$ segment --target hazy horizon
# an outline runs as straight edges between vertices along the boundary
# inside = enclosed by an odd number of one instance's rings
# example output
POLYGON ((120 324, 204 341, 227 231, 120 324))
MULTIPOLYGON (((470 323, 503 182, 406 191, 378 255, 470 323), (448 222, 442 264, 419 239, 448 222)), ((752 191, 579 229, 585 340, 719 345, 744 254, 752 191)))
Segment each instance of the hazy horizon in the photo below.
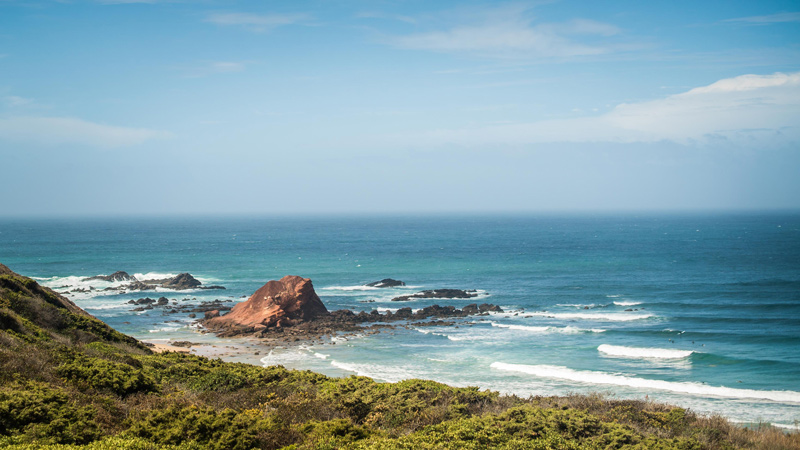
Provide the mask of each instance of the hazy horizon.
POLYGON ((800 11, 795 1, 642 3, 632 1, 470 2, 341 2, 306 1, 272 4, 252 1, 96 0, 7 0, 0 3, 0 190, 3 195, 0 217, 80 217, 566 214, 749 212, 797 212, 800 208, 800 11))

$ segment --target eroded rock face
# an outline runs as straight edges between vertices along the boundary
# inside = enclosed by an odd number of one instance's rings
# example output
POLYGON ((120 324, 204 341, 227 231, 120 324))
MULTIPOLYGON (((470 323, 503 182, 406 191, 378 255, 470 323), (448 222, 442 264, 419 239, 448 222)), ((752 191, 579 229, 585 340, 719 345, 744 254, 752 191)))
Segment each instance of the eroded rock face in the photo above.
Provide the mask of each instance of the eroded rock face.
POLYGON ((315 292, 310 279, 290 275, 276 281, 270 281, 255 292, 247 301, 237 304, 228 314, 205 321, 204 325, 208 328, 214 330, 222 330, 232 328, 251 328, 256 330, 274 327, 290 327, 320 316, 328 315, 328 311, 315 292))

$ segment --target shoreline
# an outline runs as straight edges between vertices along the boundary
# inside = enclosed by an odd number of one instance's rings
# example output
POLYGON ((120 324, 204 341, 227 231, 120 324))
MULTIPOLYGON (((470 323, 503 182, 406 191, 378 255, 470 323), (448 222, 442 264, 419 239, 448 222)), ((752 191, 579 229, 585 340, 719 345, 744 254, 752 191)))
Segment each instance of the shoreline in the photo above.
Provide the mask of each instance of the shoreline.
MULTIPOLYGON (((262 338, 251 336, 221 337, 212 332, 194 331, 200 336, 212 339, 212 342, 198 342, 188 347, 164 344, 163 340, 181 342, 173 339, 141 339, 141 341, 158 348, 157 352, 173 351, 211 358, 218 358, 224 362, 243 363, 261 367, 282 366, 288 369, 318 373, 329 377, 346 378, 352 375, 367 377, 379 383, 395 383, 401 380, 420 379, 432 381, 455 387, 465 387, 474 385, 455 382, 432 375, 422 377, 411 377, 391 380, 337 366, 324 369, 314 366, 315 359, 309 358, 307 362, 298 364, 293 359, 272 364, 265 363, 263 359, 277 349, 289 353, 301 350, 312 353, 321 351, 320 347, 336 346, 334 339, 338 337, 347 339, 365 335, 357 332, 342 332, 334 336, 325 336, 316 340, 292 340, 276 338, 262 338)), ((719 399, 715 397, 682 395, 656 390, 648 394, 634 395, 627 395, 611 388, 611 386, 597 385, 592 390, 563 393, 544 393, 534 394, 529 397, 556 398, 565 398, 574 395, 600 396, 605 399, 612 399, 636 401, 650 401, 685 409, 704 417, 711 418, 718 416, 741 428, 756 429, 762 426, 770 426, 787 433, 800 433, 800 426, 775 423, 769 421, 737 420, 733 417, 722 412, 713 410, 705 411, 688 406, 685 402, 664 399, 660 393, 672 394, 680 398, 704 398, 719 399)), ((481 383, 476 386, 482 391, 492 391, 507 395, 525 398, 526 395, 481 383)), ((409 329, 408 325, 392 325, 368 334, 377 334, 397 328, 409 329)))

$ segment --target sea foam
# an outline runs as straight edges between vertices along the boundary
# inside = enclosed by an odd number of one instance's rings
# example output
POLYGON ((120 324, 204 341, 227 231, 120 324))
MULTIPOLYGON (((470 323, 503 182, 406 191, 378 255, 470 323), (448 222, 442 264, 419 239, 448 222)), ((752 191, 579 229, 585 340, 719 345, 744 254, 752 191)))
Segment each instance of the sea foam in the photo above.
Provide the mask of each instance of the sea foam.
POLYGON ((493 362, 490 367, 495 369, 528 374, 538 377, 572 381, 590 384, 599 384, 668 391, 706 397, 716 397, 765 400, 783 403, 795 403, 800 404, 800 392, 792 391, 772 391, 732 388, 721 386, 710 386, 705 384, 693 382, 673 382, 661 380, 647 379, 598 371, 576 370, 561 366, 512 364, 500 362, 493 362))
POLYGON ((688 357, 695 351, 689 350, 680 350, 656 348, 631 347, 603 344, 597 347, 599 352, 612 356, 634 358, 661 359, 679 359, 688 357))
POLYGON ((370 364, 346 363, 334 360, 330 360, 330 365, 339 369, 355 373, 359 376, 364 376, 389 382, 396 382, 409 379, 425 377, 424 372, 417 370, 409 366, 387 366, 376 364, 370 364))
POLYGON ((548 317, 559 319, 578 319, 604 321, 630 321, 646 319, 654 316, 653 314, 647 313, 633 314, 625 312, 615 313, 562 313, 540 312, 532 312, 525 315, 548 317))
POLYGON ((558 333, 569 334, 592 333, 601 333, 607 331, 603 329, 585 329, 568 326, 564 327, 542 326, 529 326, 523 325, 503 324, 494 322, 490 322, 493 327, 503 328, 513 330, 530 332, 536 334, 553 334, 558 333))

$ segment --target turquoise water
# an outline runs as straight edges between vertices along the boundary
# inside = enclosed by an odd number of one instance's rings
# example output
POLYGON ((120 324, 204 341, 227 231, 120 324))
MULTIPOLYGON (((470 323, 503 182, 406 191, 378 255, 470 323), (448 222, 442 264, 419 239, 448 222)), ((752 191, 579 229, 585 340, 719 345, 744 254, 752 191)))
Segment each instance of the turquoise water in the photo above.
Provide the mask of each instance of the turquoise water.
MULTIPOLYGON (((507 312, 463 321, 456 327, 398 328, 389 332, 337 340, 336 344, 274 350, 263 362, 316 370, 333 375, 360 374, 388 381, 416 377, 525 395, 541 395, 599 391, 626 398, 647 398, 677 404, 704 413, 716 412, 741 422, 765 421, 792 428, 800 418, 800 214, 739 215, 424 217, 0 220, 0 262, 61 292, 91 285, 101 290, 110 284, 81 282, 81 278, 121 270, 144 277, 190 272, 206 284, 224 284, 226 291, 163 292, 158 294, 192 303, 216 298, 239 301, 269 280, 292 274, 308 277, 329 309, 348 308, 354 310, 420 308, 435 303, 462 306, 476 300, 420 300, 399 304, 388 300, 397 295, 432 288, 479 289, 482 301, 501 305, 507 312), (409 287, 385 290, 364 288, 362 284, 388 277, 404 280, 409 287)), ((119 330, 144 339, 191 338, 196 331, 187 315, 163 316, 158 309, 135 314, 125 302, 151 294, 104 295, 100 292, 68 294, 75 302, 119 330)))

